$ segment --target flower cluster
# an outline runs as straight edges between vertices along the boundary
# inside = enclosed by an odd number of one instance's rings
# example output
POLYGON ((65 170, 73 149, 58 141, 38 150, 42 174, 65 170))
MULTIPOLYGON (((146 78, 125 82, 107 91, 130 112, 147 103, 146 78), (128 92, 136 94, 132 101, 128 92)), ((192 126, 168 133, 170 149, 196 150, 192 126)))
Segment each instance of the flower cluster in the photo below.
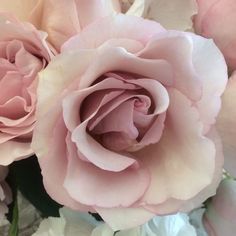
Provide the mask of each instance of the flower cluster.
MULTIPOLYGON (((0 111, 0 165, 4 168, 14 162, 35 155, 40 167, 45 190, 52 199, 65 207, 60 210, 60 218, 50 218, 43 221, 35 235, 47 235, 48 229, 55 235, 112 235, 116 231, 116 235, 172 235, 198 235, 198 227, 186 213, 195 211, 207 200, 199 232, 215 236, 232 236, 235 230, 236 164, 236 69, 236 32, 234 24, 236 4, 233 0, 165 0, 92 0, 88 2, 83 0, 1 0, 0 5, 0 111), (98 213, 105 223, 96 222, 84 212, 98 213), (223 168, 226 172, 223 179, 223 168)), ((8 199, 1 190, 0 200, 8 204, 8 199)))

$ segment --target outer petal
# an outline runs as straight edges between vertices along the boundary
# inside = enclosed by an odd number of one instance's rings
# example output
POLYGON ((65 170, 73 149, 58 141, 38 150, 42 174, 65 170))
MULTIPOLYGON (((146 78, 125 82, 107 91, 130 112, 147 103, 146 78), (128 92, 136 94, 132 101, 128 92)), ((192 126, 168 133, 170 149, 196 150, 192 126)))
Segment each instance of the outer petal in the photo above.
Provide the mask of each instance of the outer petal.
POLYGON ((87 162, 83 161, 77 157, 77 153, 75 145, 71 141, 69 136, 67 137, 68 159, 68 166, 67 173, 64 185, 71 197, 80 202, 84 204, 92 206, 105 207, 111 208, 112 207, 128 207, 139 199, 143 195, 147 188, 149 184, 149 175, 145 169, 137 168, 128 168, 124 170, 119 172, 105 171, 87 162), (118 194, 122 193, 122 195, 118 194))
POLYGON ((211 127, 211 125, 215 124, 217 115, 218 115, 221 105, 221 96, 225 89, 228 79, 227 66, 224 58, 221 52, 216 46, 212 40, 208 40, 190 33, 190 35, 193 41, 193 51, 192 62, 199 79, 201 80, 202 88, 202 95, 200 101, 197 102, 196 105, 200 114, 200 118, 203 122, 204 126, 204 133, 207 133, 211 127))
POLYGON ((80 49, 87 48, 95 48, 99 46, 108 40, 113 38, 118 39, 126 38, 135 40, 145 45, 148 41, 153 35, 161 32, 165 32, 164 28, 159 24, 153 21, 143 20, 142 18, 131 16, 126 16, 121 14, 115 15, 117 16, 106 17, 91 24, 83 30, 80 34, 73 37, 66 42, 63 46, 61 51, 70 50, 80 49))
POLYGON ((213 38, 216 43, 223 53, 231 69, 236 69, 236 59, 235 55, 236 45, 236 33, 234 25, 236 18, 235 12, 236 10, 236 2, 233 0, 209 0, 211 1, 198 0, 199 10, 200 13, 196 16, 195 20, 196 24, 196 31, 203 36, 209 38, 213 38), (203 13, 200 12, 203 11, 203 13))
MULTIPOLYGON (((43 156, 40 155, 38 159, 42 172, 44 186, 48 194, 54 199, 58 202, 69 207, 73 209, 79 209, 83 211, 87 211, 91 209, 85 207, 73 200, 69 195, 63 185, 65 179, 67 166, 66 151, 65 139, 66 137, 66 131, 63 121, 59 120, 56 124, 54 134, 51 134, 51 139, 49 143, 51 146, 50 152, 43 156), (55 145, 55 139, 57 142, 55 145), (55 138, 56 135, 57 141, 55 138)), ((44 132, 45 125, 41 124, 41 132, 44 132)))
POLYGON ((14 161, 15 160, 19 160, 26 157, 30 156, 33 152, 30 146, 30 143, 26 143, 14 141, 9 140, 7 142, 0 144, 0 156, 1 156, 0 160, 0 164, 3 165, 8 165, 14 161))
POLYGON ((28 21, 30 15, 32 11, 37 4, 41 0, 1 0, 0 5, 0 11, 5 12, 10 12, 14 14, 19 20, 24 21, 28 21))
POLYGON ((199 116, 197 111, 186 98, 182 94, 175 90, 170 90, 170 106, 167 112, 167 116, 165 124, 165 129, 162 138, 159 143, 148 147, 138 152, 137 156, 151 172, 151 183, 149 188, 143 198, 143 201, 148 204, 157 204, 162 203, 171 198, 175 198, 181 200, 189 200, 212 182, 215 166, 215 159, 216 151, 213 142, 202 135, 202 124, 199 120, 199 116), (148 155, 149 158, 144 158, 148 155))
POLYGON ((110 208, 112 209, 107 208, 103 208, 95 207, 96 210, 107 223, 114 231, 119 230, 121 230, 135 227, 142 224, 146 222, 155 216, 156 215, 152 213, 142 208, 143 207, 135 208, 130 207, 128 208, 110 208))
POLYGON ((217 127, 222 138, 225 157, 225 166, 226 170, 236 177, 236 73, 234 73, 230 79, 222 98, 222 108, 218 117, 217 122, 217 127))

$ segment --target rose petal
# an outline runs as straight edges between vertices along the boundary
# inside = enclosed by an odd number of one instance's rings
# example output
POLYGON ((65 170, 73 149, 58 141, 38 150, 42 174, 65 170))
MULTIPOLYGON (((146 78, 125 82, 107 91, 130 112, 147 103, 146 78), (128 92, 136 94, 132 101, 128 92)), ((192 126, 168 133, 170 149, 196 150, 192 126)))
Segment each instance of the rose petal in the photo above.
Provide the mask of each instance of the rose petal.
POLYGON ((145 169, 133 168, 128 168, 120 172, 105 171, 97 167, 86 162, 80 160, 77 156, 76 146, 72 143, 69 136, 67 136, 68 160, 68 166, 67 173, 64 185, 71 197, 80 202, 87 205, 103 207, 128 207, 136 201, 143 195, 149 184, 149 176, 145 169), (122 192, 122 196, 118 194, 122 192))
POLYGON ((164 33, 156 35, 153 37, 142 51, 138 53, 138 56, 142 58, 155 60, 164 60, 168 62, 172 68, 173 74, 174 72, 173 79, 174 87, 195 101, 199 99, 201 95, 201 84, 199 80, 198 76, 194 68, 192 61, 193 40, 187 35, 181 32, 173 31, 169 31, 164 33))
POLYGON ((114 231, 121 230, 122 230, 135 227, 142 224, 150 219, 156 215, 146 210, 141 207, 135 208, 136 207, 122 208, 115 208, 109 209, 105 208, 95 207, 96 210, 99 214, 104 220, 114 231))
POLYGON ((200 118, 204 124, 204 133, 207 133, 212 125, 216 123, 216 116, 218 115, 221 105, 221 96, 225 89, 227 82, 228 77, 227 68, 224 58, 222 54, 216 46, 212 40, 206 40, 203 38, 193 35, 191 35, 193 42, 193 54, 192 56, 193 60, 193 64, 196 71, 202 84, 202 95, 200 101, 196 104, 200 114, 200 118))
POLYGON ((169 91, 170 97, 170 103, 165 124, 165 129, 162 138, 159 143, 148 147, 141 150, 135 154, 151 172, 151 184, 143 198, 143 201, 149 204, 158 204, 164 202, 170 198, 174 198, 182 200, 186 200, 192 198, 200 191, 210 184, 213 178, 215 162, 215 155, 216 151, 214 145, 211 140, 202 136, 202 123, 199 122, 199 116, 196 109, 192 107, 190 101, 184 96, 176 90, 173 89, 169 91), (181 183, 181 188, 179 187, 179 183, 181 183), (148 154, 149 158, 145 158, 148 154))
POLYGON ((52 138, 52 141, 50 142, 51 146, 50 152, 44 156, 40 156, 38 159, 42 172, 44 186, 48 194, 54 199, 58 202, 69 207, 73 209, 78 209, 82 211, 87 211, 92 210, 88 207, 83 206, 72 199, 69 195, 66 190, 63 186, 66 175, 67 164, 65 139, 67 134, 63 121, 59 120, 56 124, 52 138), (56 140, 56 145, 54 144, 55 140, 56 140), (57 140, 55 139, 55 135, 57 138, 57 140))
POLYGON ((17 16, 19 20, 24 21, 28 21, 29 17, 30 14, 35 6, 39 0, 1 0, 0 5, 0 11, 5 12, 10 12, 17 16))
POLYGON ((74 51, 75 49, 96 48, 108 40, 113 38, 122 39, 126 38, 130 39, 135 40, 145 45, 151 37, 153 35, 162 32, 166 31, 157 23, 152 21, 144 20, 142 18, 130 16, 125 16, 121 14, 115 15, 117 16, 106 17, 91 24, 83 30, 80 34, 73 37, 66 42, 62 47, 61 51, 66 51, 70 50, 74 51), (125 29, 124 26, 124 21, 125 23, 125 29), (96 38, 93 36, 96 35, 96 38))
POLYGON ((30 146, 30 143, 17 142, 17 141, 10 140, 8 141, 0 144, 0 157, 1 155, 0 161, 0 165, 8 165, 14 161, 17 160, 21 159, 21 158, 29 156, 33 154, 33 151, 30 146), (15 148, 12 148, 13 147, 15 148))

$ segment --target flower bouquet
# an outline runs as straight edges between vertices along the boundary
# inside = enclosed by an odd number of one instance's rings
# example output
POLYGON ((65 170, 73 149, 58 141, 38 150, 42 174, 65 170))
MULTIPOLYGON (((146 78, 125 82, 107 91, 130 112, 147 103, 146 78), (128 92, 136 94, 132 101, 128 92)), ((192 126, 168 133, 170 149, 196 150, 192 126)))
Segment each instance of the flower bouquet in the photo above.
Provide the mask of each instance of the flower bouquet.
POLYGON ((234 236, 236 228, 236 103, 236 53, 235 14, 236 4, 234 0, 86 0, 1 0, 0 5, 0 198, 0 235, 21 236, 166 236, 234 236))

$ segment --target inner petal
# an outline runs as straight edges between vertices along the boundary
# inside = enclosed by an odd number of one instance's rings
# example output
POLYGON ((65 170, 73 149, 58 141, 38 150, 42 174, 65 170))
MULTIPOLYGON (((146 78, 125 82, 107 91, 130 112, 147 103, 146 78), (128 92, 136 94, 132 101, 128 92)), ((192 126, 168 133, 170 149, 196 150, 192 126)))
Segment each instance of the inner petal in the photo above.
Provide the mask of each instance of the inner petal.
POLYGON ((22 88, 23 86, 22 81, 22 77, 16 72, 8 72, 0 82, 0 87, 4 89, 1 89, 0 100, 0 104, 4 104, 5 103, 12 98, 16 96, 22 96, 22 88))
POLYGON ((111 132, 119 132, 126 133, 131 139, 135 139, 137 138, 139 133, 133 122, 133 118, 134 100, 129 100, 124 102, 119 106, 114 109, 97 124, 92 131, 93 134, 101 134, 111 132))
POLYGON ((11 119, 15 119, 13 120, 19 119, 27 115, 29 113, 25 111, 26 105, 26 104, 25 100, 20 97, 15 97, 13 98, 3 105, 0 105, 0 117, 5 117, 11 119))

